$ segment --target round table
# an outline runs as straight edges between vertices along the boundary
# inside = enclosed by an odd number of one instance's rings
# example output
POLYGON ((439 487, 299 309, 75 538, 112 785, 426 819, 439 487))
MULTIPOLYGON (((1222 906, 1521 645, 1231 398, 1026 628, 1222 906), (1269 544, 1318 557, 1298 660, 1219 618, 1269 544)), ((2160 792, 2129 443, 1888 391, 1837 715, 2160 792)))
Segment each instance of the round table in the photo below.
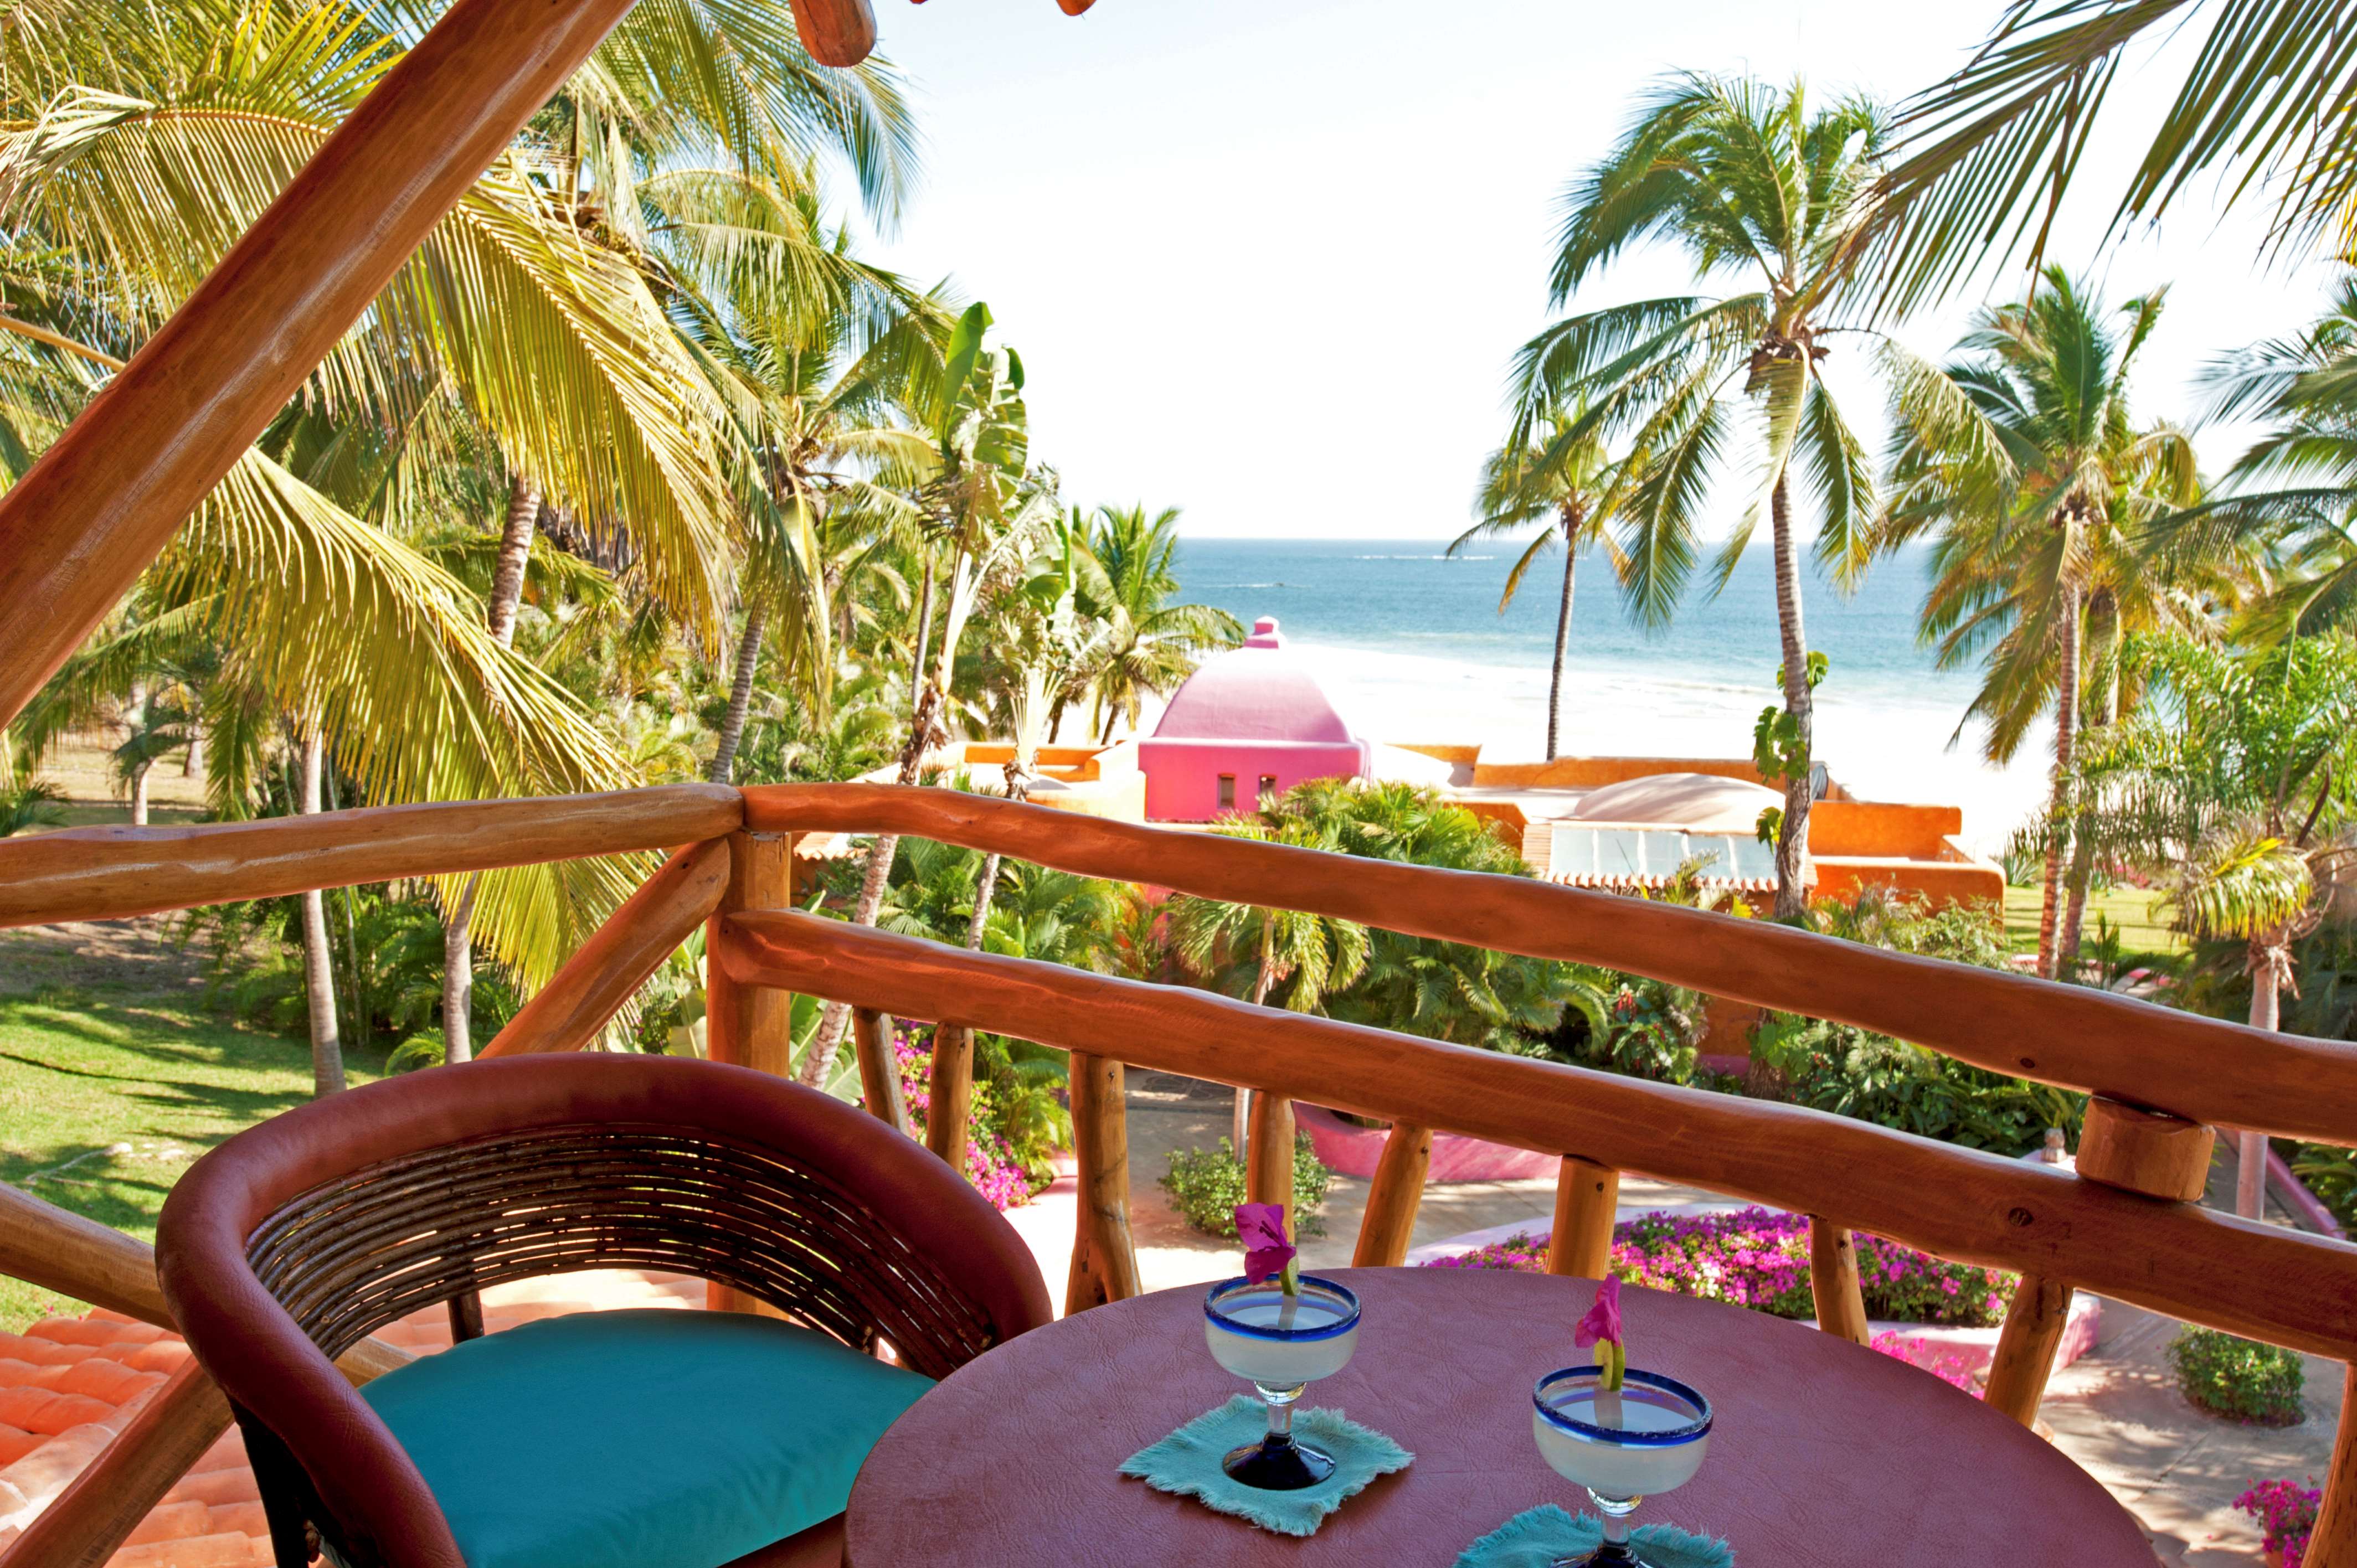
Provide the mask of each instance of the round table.
MULTIPOLYGON (((1447 1568, 1464 1547, 1524 1509, 1550 1501, 1577 1510, 1586 1500, 1540 1460, 1531 1434, 1530 1390, 1539 1374, 1577 1361, 1572 1329, 1594 1296, 1589 1281, 1492 1271, 1400 1268, 1325 1271, 1360 1294, 1364 1316, 1353 1362, 1303 1397, 1381 1430, 1418 1456, 1406 1472, 1376 1480, 1306 1539, 1282 1538, 1116 1474, 1126 1456, 1247 1387, 1211 1362, 1204 1342, 1200 1286, 1154 1294, 1068 1317, 986 1353, 922 1396, 872 1451, 850 1495, 845 1562, 854 1568, 1140 1568, 1152 1564, 1420 1565, 1447 1568)), ((1708 1457, 1693 1483, 1645 1504, 1636 1518, 1727 1537, 1740 1568, 1883 1568, 1923 1563, 2070 1563, 2075 1568, 2152 1568, 2154 1554, 2136 1522, 2090 1476, 2040 1438, 1929 1373, 1803 1326, 1745 1309, 1631 1288, 1621 1297, 1633 1364, 1685 1380, 1713 1400, 1717 1415, 1708 1457)))

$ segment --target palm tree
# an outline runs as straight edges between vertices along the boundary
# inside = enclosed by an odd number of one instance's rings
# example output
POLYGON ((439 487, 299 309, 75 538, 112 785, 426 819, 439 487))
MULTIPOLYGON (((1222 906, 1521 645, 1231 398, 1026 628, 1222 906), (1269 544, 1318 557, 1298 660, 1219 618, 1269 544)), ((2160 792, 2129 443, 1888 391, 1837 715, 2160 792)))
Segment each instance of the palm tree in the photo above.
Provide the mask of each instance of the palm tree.
POLYGON ((1965 716, 1988 720, 1987 757, 2009 760, 2040 714, 2051 705, 2055 728, 2039 944, 2040 974, 2070 973, 2092 858, 2072 845, 2073 757, 2083 716, 2100 727, 2115 717, 2120 695, 2116 660, 2124 633, 2192 622, 2200 609, 2181 595, 2193 564, 2148 549, 2153 522, 2193 500, 2198 482, 2190 444, 2173 425, 2136 426, 2128 397, 2135 360, 2160 317, 2165 290, 2128 301, 2109 314, 2061 268, 2050 268, 2029 300, 1984 311, 1945 371, 1921 367, 1898 382, 1892 497, 1876 527, 1882 548, 1935 534, 1935 573, 1920 629, 1944 668, 1980 659, 1984 682, 1965 716), (2083 681, 2093 668, 2101 697, 2086 715, 2083 681), (2065 860, 2072 865, 2072 909, 2063 909, 2065 860))
POLYGON ((2320 0, 2008 0, 1998 25, 1966 66, 1906 105, 1904 157, 1890 173, 1876 245, 1885 302, 1907 310, 1965 281, 1984 264, 2024 252, 2034 274, 2087 148, 2110 119, 2103 109, 2128 50, 2153 46, 2207 13, 2208 31, 2117 202, 2111 226, 2158 220, 2196 175, 2219 168, 2228 206, 2259 188, 2272 188, 2278 244, 2357 246, 2357 102, 2350 70, 2357 12, 2320 0))
POLYGON ((1600 435, 1593 429, 1580 431, 1568 410, 1550 410, 1531 438, 1501 447, 1485 460, 1474 507, 1479 521, 1450 543, 1451 556, 1473 542, 1537 525, 1537 533, 1510 570, 1498 606, 1503 616, 1531 567, 1559 542, 1566 555, 1555 630, 1549 695, 1545 759, 1558 757, 1562 692, 1578 558, 1585 551, 1601 545, 1618 571, 1626 572, 1631 564, 1609 532, 1629 502, 1627 467, 1611 458, 1600 435))
MULTIPOLYGON (((925 754, 942 734, 960 645, 983 596, 1023 566, 1042 530, 1062 515, 1053 471, 1031 467, 1022 361, 1010 349, 985 347, 992 317, 979 301, 963 314, 951 337, 937 385, 924 403, 936 442, 919 496, 928 543, 925 587, 920 598, 911 715, 897 776, 902 785, 916 783, 925 754), (937 645, 931 643, 936 596, 942 624, 937 645)), ((871 845, 853 917, 856 924, 874 924, 898 839, 880 833, 871 845)), ((801 1073, 806 1084, 823 1079, 839 1046, 849 1008, 830 1003, 801 1073)))
MULTIPOLYGON (((1098 571, 1085 577, 1079 591, 1082 614, 1108 627, 1109 638, 1086 682, 1091 689, 1101 741, 1108 746, 1119 723, 1136 729, 1146 696, 1166 696, 1192 673, 1202 652, 1240 645, 1244 630, 1233 616, 1211 606, 1169 603, 1181 587, 1175 568, 1179 508, 1164 508, 1150 515, 1143 503, 1126 507, 1099 506, 1087 528, 1087 549, 1098 571)), ((1060 699, 1050 720, 1050 738, 1060 732, 1063 704, 1060 699)))
POLYGON ((2338 280, 2324 313, 2309 328, 2293 338, 2269 340, 2222 359, 2209 369, 2207 413, 2215 418, 2264 417, 2272 427, 2231 468, 2203 504, 2167 521, 2167 533, 2192 532, 2220 542, 2266 547, 2273 556, 2267 582, 2243 605, 2234 631, 2243 639, 2265 644, 2357 623, 2357 274, 2338 280))
POLYGON ((1630 246, 1663 239, 1686 251, 1701 281, 1729 274, 1753 285, 1746 293, 1658 298, 1573 316, 1548 328, 1521 349, 1516 371, 1518 414, 1507 446, 1522 450, 1557 410, 1577 407, 1562 437, 1629 432, 1629 594, 1641 619, 1658 625, 1670 617, 1695 564, 1701 510, 1736 425, 1735 398, 1754 409, 1763 461, 1749 503, 1717 560, 1717 583, 1723 587, 1765 510, 1771 521, 1789 770, 1777 836, 1778 918, 1796 918, 1805 908, 1807 822, 1813 792, 1811 667, 1802 618, 1794 478, 1819 503, 1815 555, 1846 585, 1865 571, 1875 488, 1871 464, 1818 370, 1854 289, 1857 245, 1873 214, 1872 194, 1888 131, 1880 110, 1853 99, 1813 113, 1798 83, 1784 91, 1757 81, 1684 74, 1655 88, 1611 152, 1568 188, 1550 288, 1555 307, 1630 246))
MULTIPOLYGON (((2159 640, 2147 652, 2167 699, 2104 738, 2079 765, 2089 799, 2082 831, 2115 852, 2169 874, 2179 924, 2193 935, 2241 941, 2253 992, 2248 1021, 2256 1028, 2277 1028, 2280 987, 2290 972, 2290 943, 2317 922, 2324 892, 2352 854, 2347 832, 2357 818, 2357 639, 2337 633, 2287 641, 2247 660, 2179 637, 2159 640)), ((2241 1136, 2237 1212, 2259 1217, 2266 1156, 2265 1135, 2247 1132, 2241 1136)))
MULTIPOLYGON (((1169 944, 1179 963, 1197 977, 1231 994, 1243 993, 1256 1007, 1276 996, 1289 1012, 1315 1013, 1329 995, 1351 985, 1365 968, 1369 947, 1368 929, 1351 922, 1301 911, 1223 902, 1179 893, 1166 905, 1169 944)), ((1225 835, 1329 852, 1339 847, 1335 831, 1296 817, 1274 821, 1245 817, 1223 821, 1214 830, 1225 835)), ((1236 1090, 1232 1148, 1245 1148, 1250 1090, 1236 1090)))

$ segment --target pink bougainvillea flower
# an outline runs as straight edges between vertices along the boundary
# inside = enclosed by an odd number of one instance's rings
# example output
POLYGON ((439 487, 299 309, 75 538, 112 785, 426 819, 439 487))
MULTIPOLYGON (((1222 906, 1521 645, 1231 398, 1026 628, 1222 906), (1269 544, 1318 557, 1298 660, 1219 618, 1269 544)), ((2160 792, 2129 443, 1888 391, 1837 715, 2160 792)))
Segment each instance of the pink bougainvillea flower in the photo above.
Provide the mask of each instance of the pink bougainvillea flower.
POLYGON ((1285 1208, 1283 1205, 1247 1203, 1236 1207, 1234 1217, 1238 1236, 1246 1249, 1245 1277, 1254 1283, 1278 1276, 1288 1294, 1296 1294, 1294 1263, 1297 1251, 1287 1234, 1285 1208))
POLYGON ((1617 1275, 1609 1274, 1601 1282, 1593 1305, 1575 1329, 1575 1345, 1581 1348, 1598 1347, 1598 1363, 1603 1370, 1602 1386, 1608 1390, 1620 1390, 1626 1365, 1626 1353, 1620 1304, 1620 1283, 1617 1275))

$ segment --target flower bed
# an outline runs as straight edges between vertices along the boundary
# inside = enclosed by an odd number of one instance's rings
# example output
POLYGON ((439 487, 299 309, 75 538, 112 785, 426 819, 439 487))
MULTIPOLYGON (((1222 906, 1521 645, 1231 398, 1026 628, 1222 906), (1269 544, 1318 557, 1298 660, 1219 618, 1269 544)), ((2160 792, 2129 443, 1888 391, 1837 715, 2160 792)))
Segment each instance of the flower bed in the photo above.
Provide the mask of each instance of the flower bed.
MULTIPOLYGON (((1001 1212, 1028 1203, 1033 1193, 1026 1170, 1006 1140, 985 1123, 982 1086, 977 1085, 976 1104, 970 1122, 965 1173, 977 1190, 1001 1212)), ((894 1056, 915 1135, 921 1141, 926 1135, 932 1032, 931 1026, 897 1026, 893 1041, 894 1056)))
POLYGON ((2263 1530, 2263 1544, 2270 1563, 2280 1564, 2280 1568, 2300 1568, 2321 1505, 2321 1490, 2283 1479, 2256 1482, 2234 1500, 2233 1507, 2253 1516, 2263 1530))
MULTIPOLYGON (((1693 1215, 1655 1212, 1622 1221, 1614 1227, 1613 1272, 1627 1283, 1745 1306, 1793 1319, 1813 1317, 1807 1219, 1755 1207, 1733 1212, 1693 1215)), ((2015 1285, 2013 1276, 1941 1260, 1867 1232, 1856 1234, 1862 1291, 1869 1317, 1901 1323, 1980 1327, 1999 1324, 2015 1285)), ((1453 1257, 1431 1260, 1425 1266, 1544 1271, 1548 1236, 1541 1232, 1491 1243, 1453 1257)))

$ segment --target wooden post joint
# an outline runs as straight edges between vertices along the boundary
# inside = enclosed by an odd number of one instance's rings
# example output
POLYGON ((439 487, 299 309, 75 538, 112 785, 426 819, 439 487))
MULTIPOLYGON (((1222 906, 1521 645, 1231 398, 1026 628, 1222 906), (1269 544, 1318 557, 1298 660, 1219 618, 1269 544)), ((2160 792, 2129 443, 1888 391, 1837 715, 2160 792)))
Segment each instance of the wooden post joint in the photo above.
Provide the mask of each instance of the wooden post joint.
POLYGON ((2089 1099, 2075 1169, 2082 1178, 2164 1199, 2190 1202, 2199 1199, 2206 1189, 2215 1137, 2212 1128, 2164 1113, 2143 1110, 2099 1094, 2089 1099))

